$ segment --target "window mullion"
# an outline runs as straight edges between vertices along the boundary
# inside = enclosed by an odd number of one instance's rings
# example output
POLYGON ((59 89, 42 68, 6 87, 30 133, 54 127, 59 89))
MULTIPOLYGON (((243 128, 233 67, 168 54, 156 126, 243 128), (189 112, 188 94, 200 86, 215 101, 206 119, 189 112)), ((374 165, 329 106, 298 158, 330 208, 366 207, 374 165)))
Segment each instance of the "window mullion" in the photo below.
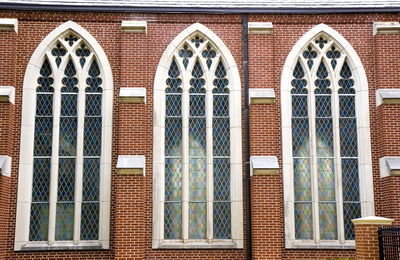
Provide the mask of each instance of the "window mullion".
POLYGON ((61 103, 61 79, 55 78, 54 94, 53 101, 53 131, 51 163, 50 187, 49 202, 49 215, 48 242, 50 245, 54 243, 55 239, 56 212, 57 204, 58 183, 59 151, 59 137, 60 125, 61 103))
POLYGON ((189 81, 190 76, 190 72, 184 70, 183 74, 183 80, 182 103, 182 233, 183 243, 187 242, 189 235, 189 108, 190 110, 189 101, 189 88, 186 86, 190 86, 189 81))
POLYGON ((312 75, 310 78, 310 87, 308 92, 309 98, 309 107, 308 107, 310 130, 310 163, 312 190, 312 199, 313 217, 313 221, 314 239, 317 244, 320 242, 319 219, 319 207, 318 184, 318 171, 316 145, 316 115, 314 87, 315 78, 312 75))
POLYGON ((212 87, 211 80, 207 80, 206 103, 206 157, 207 155, 206 183, 207 217, 207 237, 210 243, 212 242, 213 236, 213 180, 214 179, 213 174, 213 132, 212 128, 213 114, 213 100, 212 87))
POLYGON ((84 131, 85 109, 85 82, 81 79, 78 93, 77 108, 78 117, 77 122, 77 141, 76 162, 75 175, 76 173, 75 188, 75 193, 74 226, 74 242, 75 244, 79 243, 80 239, 81 214, 82 202, 82 198, 83 164, 83 145, 84 131))

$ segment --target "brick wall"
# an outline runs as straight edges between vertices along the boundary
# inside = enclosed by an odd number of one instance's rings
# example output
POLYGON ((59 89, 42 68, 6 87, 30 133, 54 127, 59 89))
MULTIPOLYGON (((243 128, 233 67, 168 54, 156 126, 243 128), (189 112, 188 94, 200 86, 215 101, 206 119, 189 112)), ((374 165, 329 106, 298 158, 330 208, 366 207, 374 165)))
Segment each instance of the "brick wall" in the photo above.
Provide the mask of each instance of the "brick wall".
MULTIPOLYGON (((0 104, 0 110, 8 112, 0 114, 0 152, 6 146, 13 158, 12 178, 0 178, 1 214, 6 231, 0 236, 1 256, 6 259, 113 259, 245 259, 247 249, 239 250, 152 250, 151 245, 152 217, 152 149, 153 83, 156 67, 163 52, 173 38, 192 23, 199 22, 211 29, 225 42, 235 59, 241 74, 242 68, 241 16, 237 15, 162 14, 39 12, 1 11, 0 17, 19 18, 19 33, 15 37, 8 33, 1 34, 2 38, 0 52, 0 83, 10 85, 5 79, 13 77, 16 90, 16 107, 0 104), (113 163, 115 167, 117 155, 146 155, 146 176, 117 175, 113 169, 112 185, 111 249, 95 251, 19 252, 13 252, 17 190, 20 136, 22 85, 27 63, 35 48, 46 35, 63 22, 72 20, 80 24, 96 38, 104 49, 112 67, 114 80, 113 163), (119 104, 118 99, 119 87, 147 87, 147 104, 119 104), (148 35, 121 33, 120 27, 121 20, 148 20, 148 35), (6 130, 13 134, 2 134, 6 130)), ((399 14, 333 14, 326 15, 250 15, 250 21, 274 22, 274 31, 272 35, 249 35, 249 85, 253 88, 274 88, 277 95, 276 104, 250 106, 250 146, 252 155, 277 155, 281 164, 280 111, 280 76, 283 64, 289 52, 298 39, 315 25, 323 22, 337 30, 350 42, 360 56, 367 74, 370 91, 370 100, 373 164, 377 214, 399 219, 400 206, 395 197, 396 191, 400 191, 400 185, 395 177, 381 182, 379 177, 378 158, 383 155, 400 154, 400 140, 397 136, 399 123, 397 106, 375 108, 375 88, 397 87, 400 67, 397 56, 390 54, 400 46, 400 37, 372 38, 372 21, 399 21, 399 14), (383 203, 383 198, 391 198, 391 201, 383 203), (386 203, 391 203, 390 209, 385 209, 386 203), (391 39, 390 47, 386 42, 391 39)), ((282 172, 274 176, 254 176, 251 180, 253 259, 289 259, 355 257, 355 250, 296 250, 284 248, 284 225, 282 172)))

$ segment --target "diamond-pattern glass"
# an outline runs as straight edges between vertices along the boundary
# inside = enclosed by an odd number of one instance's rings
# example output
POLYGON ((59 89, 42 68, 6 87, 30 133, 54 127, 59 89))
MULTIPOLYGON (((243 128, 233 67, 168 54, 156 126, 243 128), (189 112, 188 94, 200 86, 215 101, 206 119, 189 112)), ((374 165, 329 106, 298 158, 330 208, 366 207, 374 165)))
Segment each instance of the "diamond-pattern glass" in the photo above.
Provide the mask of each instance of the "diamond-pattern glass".
POLYGON ((206 237, 206 230, 207 222, 206 217, 207 213, 206 208, 206 203, 194 202, 190 202, 189 205, 189 239, 205 239, 206 237))
POLYGON ((101 142, 102 132, 102 118, 100 117, 85 117, 84 128, 84 156, 100 156, 101 154, 102 140, 101 142))
POLYGON ((206 119, 204 118, 190 118, 189 121, 189 156, 196 156, 205 157, 206 155, 206 119))
POLYGON ((59 161, 58 187, 58 193, 57 197, 59 202, 73 202, 74 200, 75 184, 75 159, 67 158, 60 158, 59 161))
POLYGON ((73 240, 74 215, 74 203, 57 203, 56 216, 56 228, 55 239, 58 240, 73 240))
POLYGON ((357 157, 358 155, 357 133, 356 119, 354 118, 340 118, 339 120, 340 132, 340 137, 341 156, 344 157, 357 157))
POLYGON ((316 118, 316 141, 317 157, 333 157, 333 130, 332 119, 330 118, 316 118))
POLYGON ((39 117, 37 116, 35 120, 35 127, 34 148, 34 156, 51 156, 52 150, 52 140, 53 122, 53 118, 51 117, 39 117))
POLYGON ((335 183, 334 164, 334 160, 332 159, 318 159, 317 161, 318 173, 318 197, 319 201, 335 201, 335 183))
POLYGON ((81 240, 98 240, 99 228, 99 203, 84 203, 86 202, 82 203, 81 216, 81 240))
POLYGON ((228 118, 213 118, 213 155, 216 156, 229 156, 230 154, 230 119, 228 118))
POLYGON ((167 117, 165 121, 165 155, 168 156, 181 156, 182 152, 182 119, 180 118, 169 118, 167 117))
POLYGON ((298 239, 312 239, 313 237, 313 227, 312 208, 312 204, 310 203, 299 202, 295 202, 294 206, 295 226, 295 238, 298 239))
POLYGON ((189 200, 192 201, 206 201, 206 160, 204 159, 197 159, 191 158, 189 161, 189 200))
POLYGON ((88 116, 101 116, 102 106, 102 95, 98 94, 86 94, 85 111, 85 115, 88 116))
POLYGON ((60 120, 60 125, 59 146, 59 155, 62 156, 75 156, 76 154, 76 149, 77 127, 77 118, 75 117, 61 117, 60 120))
POLYGON ((32 202, 31 207, 30 219, 29 240, 32 241, 47 241, 48 239, 48 235, 49 213, 49 203, 36 203, 32 202))
POLYGON ((319 216, 320 236, 321 240, 336 240, 337 238, 337 222, 336 207, 336 203, 324 202, 320 202, 319 205, 319 216))
POLYGON ((343 158, 342 161, 342 178, 343 196, 343 200, 346 202, 359 202, 360 200, 359 180, 358 167, 358 160, 356 157, 355 159, 343 158))
POLYGON ((181 201, 182 197, 182 163, 180 158, 177 159, 167 158, 165 160, 165 200, 168 201, 181 201))
POLYGON ((44 94, 38 93, 36 97, 36 116, 50 116, 50 118, 53 114, 53 94, 44 94))
POLYGON ((316 110, 316 117, 331 117, 331 96, 329 95, 317 95, 315 96, 316 110))
POLYGON ((173 95, 171 94, 167 94, 166 97, 166 115, 167 117, 171 116, 180 117, 182 113, 182 99, 180 94, 176 95, 178 94, 173 95))
POLYGON ((83 170, 82 193, 82 200, 84 201, 88 201, 92 202, 99 201, 99 196, 100 168, 100 159, 98 158, 84 158, 83 170))
POLYGON ((293 151, 293 157, 308 157, 309 155, 310 146, 309 139, 309 119, 307 118, 293 118, 292 121, 292 139, 293 145, 292 143, 293 151))
POLYGON ((311 189, 311 178, 310 163, 310 159, 308 158, 297 158, 295 159, 294 160, 294 181, 295 201, 310 201, 312 200, 311 189))
POLYGON ((296 94, 298 95, 292 95, 292 117, 300 117, 307 118, 308 116, 308 104, 307 106, 308 100, 306 99, 308 99, 307 95, 300 95, 296 94))
POLYGON ((231 237, 231 203, 229 202, 214 202, 213 205, 213 233, 215 239, 230 239, 231 237))
POLYGON ((182 203, 180 202, 165 202, 164 205, 164 235, 165 239, 181 239, 182 237, 182 203))
POLYGON ((77 94, 62 94, 61 99, 61 116, 77 116, 77 94))
POLYGON ((344 223, 345 239, 348 240, 355 240, 355 234, 354 225, 351 220, 353 219, 360 218, 361 216, 361 204, 358 202, 354 203, 344 203, 343 205, 344 223))
POLYGON ((230 200, 230 159, 228 158, 213 158, 214 176, 213 182, 214 186, 214 201, 224 201, 229 202, 230 200))
POLYGON ((195 95, 191 94, 190 97, 190 116, 200 116, 204 117, 205 115, 205 95, 195 95))
POLYGON ((32 202, 48 202, 49 200, 50 177, 51 171, 50 173, 51 165, 51 158, 34 158, 33 172, 32 189, 32 202))
POLYGON ((339 101, 340 117, 355 117, 355 96, 353 95, 344 96, 346 95, 340 95, 339 97, 339 101))
POLYGON ((214 94, 213 97, 213 113, 214 117, 229 117, 229 95, 218 95, 214 94))

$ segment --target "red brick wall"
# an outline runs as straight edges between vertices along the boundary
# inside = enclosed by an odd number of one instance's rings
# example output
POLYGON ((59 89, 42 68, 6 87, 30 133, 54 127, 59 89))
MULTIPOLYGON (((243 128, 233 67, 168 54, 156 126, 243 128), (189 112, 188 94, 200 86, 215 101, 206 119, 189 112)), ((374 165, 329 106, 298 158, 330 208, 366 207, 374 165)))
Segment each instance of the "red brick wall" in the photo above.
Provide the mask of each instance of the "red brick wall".
MULTIPOLYGON (((235 15, 96 13, 20 12, 2 11, 0 17, 19 18, 19 30, 15 44, 10 40, 0 42, 0 83, 10 85, 4 79, 15 76, 16 100, 14 116, 0 117, 0 151, 6 142, 13 157, 12 178, 8 181, 0 180, 1 212, 5 212, 3 224, 7 231, 0 239, 5 259, 60 259, 64 258, 99 259, 245 259, 247 250, 151 250, 152 214, 152 147, 153 83, 156 67, 163 52, 173 38, 192 23, 201 22, 219 36, 230 49, 242 74, 242 61, 241 16, 235 15), (72 20, 82 25, 97 39, 106 52, 112 67, 114 80, 113 166, 118 155, 146 155, 146 176, 117 175, 113 169, 112 185, 111 249, 95 251, 17 252, 13 252, 17 190, 22 87, 26 65, 35 48, 45 36, 60 24, 68 20, 72 20), (119 87, 147 87, 147 104, 119 104, 118 99, 119 87), (148 20, 148 35, 121 33, 120 28, 121 20, 148 20), (11 136, 3 135, 3 125, 10 126, 13 132, 11 136), (13 48, 16 54, 8 55, 2 52, 13 48), (16 63, 8 62, 14 57, 16 63)), ((370 90, 370 104, 373 162, 377 215, 391 214, 382 208, 384 196, 393 195, 391 212, 399 212, 400 204, 395 199, 395 191, 400 191, 397 179, 393 178, 391 183, 382 182, 379 177, 378 159, 382 154, 391 155, 400 153, 400 139, 395 136, 398 132, 398 112, 395 105, 377 111, 375 104, 375 88, 397 87, 400 67, 396 66, 398 58, 389 54, 398 49, 400 42, 393 39, 393 49, 385 43, 386 38, 379 43, 372 38, 372 21, 398 21, 400 16, 396 14, 334 14, 328 15, 250 15, 250 21, 274 22, 274 31, 272 35, 249 35, 249 85, 253 88, 274 88, 277 95, 277 104, 261 105, 250 105, 250 146, 252 155, 277 155, 281 163, 280 112, 280 76, 283 64, 289 52, 298 39, 315 25, 323 22, 337 30, 350 42, 359 55, 366 71, 370 90), (392 74, 397 74, 388 83, 385 78, 392 74)), ((282 172, 274 176, 254 176, 251 181, 253 254, 255 259, 289 259, 355 257, 355 250, 288 250, 284 248, 284 229, 282 172)), ((4 33, 4 37, 11 37, 9 33, 4 33)))

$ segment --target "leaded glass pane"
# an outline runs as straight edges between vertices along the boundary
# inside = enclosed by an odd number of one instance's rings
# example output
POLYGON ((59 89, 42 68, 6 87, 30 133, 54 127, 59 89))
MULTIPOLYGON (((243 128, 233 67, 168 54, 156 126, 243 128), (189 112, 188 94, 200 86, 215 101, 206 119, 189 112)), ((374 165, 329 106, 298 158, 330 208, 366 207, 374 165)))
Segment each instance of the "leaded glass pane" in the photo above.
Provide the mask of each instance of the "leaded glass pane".
POLYGON ((74 203, 66 203, 62 202, 64 203, 57 203, 56 216, 56 228, 55 239, 58 240, 73 240, 74 215, 74 203))
POLYGON ((190 116, 205 116, 205 95, 190 95, 190 116))
POLYGON ((292 118, 292 135, 293 157, 308 157, 309 155, 309 119, 307 118, 292 118))
POLYGON ((78 89, 76 86, 78 83, 78 79, 76 76, 76 70, 72 60, 69 60, 65 69, 64 73, 65 77, 62 80, 62 84, 65 86, 62 88, 62 92, 74 93, 78 93, 78 89))
POLYGON ((228 158, 216 158, 213 160, 214 172, 214 201, 230 201, 230 159, 228 158))
POLYGON ((341 156, 344 157, 357 157, 358 155, 357 133, 356 119, 354 118, 341 118, 339 119, 340 131, 340 142, 341 156))
POLYGON ((214 222, 213 225, 214 238, 217 239, 230 239, 231 237, 231 203, 229 202, 214 202, 213 215, 214 222))
POLYGON ((175 159, 167 158, 165 161, 165 200, 168 201, 179 201, 181 200, 182 192, 182 166, 181 159, 175 159))
POLYGON ((90 201, 92 202, 99 201, 99 193, 100 171, 100 159, 98 158, 85 158, 84 160, 83 171, 83 179, 82 200, 85 201, 90 201))
POLYGON ((51 117, 39 117, 37 116, 35 120, 35 127, 34 148, 34 156, 51 156, 52 150, 52 140, 53 122, 53 118, 51 117))
POLYGON ((87 203, 83 202, 82 204, 81 221, 81 239, 84 240, 96 240, 98 239, 99 227, 99 203, 87 203))
POLYGON ((294 203, 295 229, 295 238, 298 239, 312 239, 313 237, 313 229, 312 208, 312 203, 296 202, 294 203))
POLYGON ((85 117, 84 128, 84 156, 100 156, 101 154, 102 140, 101 142, 102 136, 102 118, 100 117, 87 117, 89 116, 85 117))
POLYGON ((310 201, 312 200, 311 189, 311 175, 309 158, 298 158, 294 159, 294 183, 295 197, 295 201, 310 201))
POLYGON ((317 157, 323 158, 328 157, 333 157, 333 130, 332 119, 330 118, 316 118, 316 136, 317 140, 316 141, 317 157))
POLYGON ((32 202, 31 207, 30 223, 29 236, 29 240, 32 241, 47 241, 48 237, 49 212, 49 204, 47 203, 36 203, 32 202))
POLYGON ((320 202, 319 205, 319 216, 320 236, 321 240, 336 240, 337 238, 337 221, 336 208, 336 204, 334 201, 333 203, 327 202, 320 202))
POLYGON ((51 163, 51 159, 49 158, 34 158, 32 188, 32 202, 48 202, 49 200, 50 175, 51 163))
POLYGON ((74 200, 75 182, 75 159, 65 158, 60 158, 59 161, 58 187, 58 196, 57 194, 58 201, 67 202, 73 202, 74 200))
POLYGON ((351 220, 356 219, 361 217, 361 204, 360 202, 348 203, 345 202, 343 205, 344 223, 345 239, 348 240, 355 240, 355 234, 354 225, 351 220))
POLYGON ((101 116, 102 112, 102 95, 96 94, 86 94, 85 109, 85 115, 88 116, 101 116))
POLYGON ((75 117, 61 117, 60 120, 60 124, 59 145, 59 155, 62 156, 75 156, 76 154, 77 128, 77 118, 75 117))
POLYGON ((189 121, 189 156, 199 156, 203 157, 206 156, 206 119, 204 118, 190 118, 189 121))
POLYGON ((166 95, 166 114, 167 118, 169 116, 174 117, 172 116, 179 117, 180 117, 182 112, 181 95, 174 95, 170 94, 172 95, 166 95))
POLYGON ((189 200, 192 201, 206 201, 206 160, 204 159, 196 159, 192 158, 189 162, 189 189, 190 191, 189 196, 189 200))
POLYGON ((318 187, 319 201, 335 201, 335 180, 334 167, 334 163, 333 159, 319 159, 317 160, 318 170, 318 187))
POLYGON ((53 95, 52 93, 48 94, 47 93, 45 94, 38 93, 36 97, 36 116, 47 116, 51 117, 53 114, 53 95))
POLYGON ((194 202, 190 202, 189 205, 189 238, 192 239, 205 239, 206 237, 206 227, 207 223, 206 216, 206 203, 194 202))
POLYGON ((164 205, 164 235, 165 239, 181 239, 182 237, 182 203, 180 202, 165 202, 164 205))
POLYGON ((359 172, 358 165, 358 159, 353 159, 343 158, 342 161, 342 178, 343 196, 343 200, 346 202, 356 202, 360 201, 359 186, 359 177, 358 170, 359 172))
POLYGON ((165 125, 165 155, 168 156, 181 156, 182 152, 182 119, 180 118, 166 118, 165 125))
POLYGON ((93 60, 93 61, 90 68, 88 72, 89 77, 86 80, 86 82, 89 87, 88 87, 85 89, 86 93, 102 93, 102 87, 101 89, 102 80, 100 76, 100 69, 98 65, 96 60, 93 60))
POLYGON ((230 154, 230 120, 227 116, 227 118, 214 118, 213 121, 213 152, 214 156, 229 156, 230 154))

